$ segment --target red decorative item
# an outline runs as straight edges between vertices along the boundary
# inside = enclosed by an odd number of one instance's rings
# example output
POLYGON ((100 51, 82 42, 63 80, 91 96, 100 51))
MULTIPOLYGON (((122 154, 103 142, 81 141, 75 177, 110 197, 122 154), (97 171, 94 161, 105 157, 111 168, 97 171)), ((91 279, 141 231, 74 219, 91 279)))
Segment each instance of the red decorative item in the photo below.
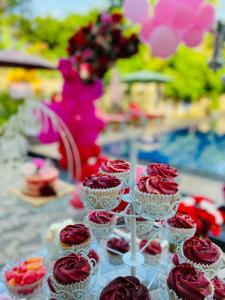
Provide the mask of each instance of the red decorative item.
MULTIPOLYGON (((55 101, 45 105, 50 108, 62 119, 69 130, 77 146, 81 162, 81 178, 76 178, 81 180, 90 175, 97 172, 101 164, 105 159, 101 154, 101 149, 96 141, 99 134, 104 126, 104 122, 98 118, 95 106, 95 101, 101 97, 103 93, 103 85, 101 80, 106 72, 113 64, 117 59, 130 57, 138 51, 139 40, 136 34, 125 37, 123 33, 123 16, 118 13, 102 13, 97 18, 96 22, 80 28, 69 40, 68 50, 69 58, 60 60, 59 69, 64 80, 61 101, 55 101)), ((50 125, 48 132, 42 131, 39 136, 41 142, 46 143, 59 142, 59 150, 61 157, 60 163, 63 168, 68 168, 68 158, 66 152, 65 145, 59 136, 50 125)), ((74 161, 74 177, 76 177, 76 166, 74 161)))
POLYGON ((210 233, 215 236, 219 236, 221 232, 221 226, 224 222, 222 214, 215 206, 212 200, 207 198, 203 196, 188 196, 184 198, 179 206, 178 211, 181 213, 185 213, 191 216, 196 223, 197 227, 196 235, 206 237, 210 233))

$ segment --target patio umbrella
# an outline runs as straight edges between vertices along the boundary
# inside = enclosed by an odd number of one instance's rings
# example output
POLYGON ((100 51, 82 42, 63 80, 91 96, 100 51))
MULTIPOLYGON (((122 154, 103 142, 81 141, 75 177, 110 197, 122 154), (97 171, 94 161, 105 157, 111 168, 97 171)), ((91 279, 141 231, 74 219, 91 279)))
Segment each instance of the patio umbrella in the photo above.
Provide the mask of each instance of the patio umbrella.
POLYGON ((19 67, 27 69, 46 69, 53 70, 57 67, 53 64, 37 56, 30 55, 23 52, 18 51, 14 50, 1 50, 0 53, 0 67, 19 67))

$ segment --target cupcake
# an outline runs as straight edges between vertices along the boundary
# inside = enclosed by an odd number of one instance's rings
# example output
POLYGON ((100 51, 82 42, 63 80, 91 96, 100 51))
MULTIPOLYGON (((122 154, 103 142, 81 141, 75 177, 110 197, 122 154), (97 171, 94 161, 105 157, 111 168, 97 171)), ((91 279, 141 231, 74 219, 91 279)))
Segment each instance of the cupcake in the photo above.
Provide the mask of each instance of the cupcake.
POLYGON ((90 232, 88 228, 83 224, 75 224, 73 225, 69 225, 65 227, 60 231, 59 236, 59 243, 62 250, 67 253, 82 253, 80 252, 87 253, 89 250, 89 248, 92 237, 90 232))
POLYGON ((150 295, 146 286, 141 283, 138 278, 131 276, 122 277, 120 276, 111 281, 102 291, 100 295, 99 300, 107 300, 111 299, 116 300, 120 300, 124 299, 129 300, 151 300, 150 295))
MULTIPOLYGON (((137 215, 136 220, 136 232, 138 236, 144 235, 150 232, 153 227, 154 223, 154 221, 150 219, 148 220, 142 217, 137 215)), ((131 217, 127 216, 125 220, 128 228, 130 228, 130 225, 131 217)), ((128 215, 130 214, 130 210, 128 210, 128 215)))
POLYGON ((102 163, 100 169, 100 173, 105 174, 107 174, 115 177, 119 179, 123 182, 124 187, 128 186, 129 184, 128 180, 129 182, 130 165, 129 163, 123 160, 110 160, 102 163))
POLYGON ((121 189, 121 180, 118 179, 109 175, 101 174, 96 174, 86 178, 83 183, 83 189, 84 195, 83 200, 88 209, 101 209, 110 210, 118 206, 119 202, 119 196, 121 189))
POLYGON ((180 247, 180 251, 181 257, 185 262, 192 264, 196 268, 202 270, 206 275, 210 279, 216 276, 221 266, 222 254, 222 252, 218 246, 217 246, 208 239, 201 239, 197 237, 192 237, 184 242, 182 247, 180 247))
POLYGON ((44 278, 47 272, 47 268, 43 265, 43 259, 40 257, 32 257, 25 260, 21 262, 16 266, 15 265, 12 269, 4 271, 4 275, 7 287, 12 295, 20 297, 30 296, 34 294, 42 286, 44 278))
POLYGON ((108 239, 107 246, 107 252, 109 259, 109 261, 113 264, 121 264, 122 262, 122 255, 129 251, 130 249, 129 243, 123 238, 116 238, 116 237, 109 240, 108 239), (116 251, 111 251, 111 250, 115 250, 116 251), (121 255, 119 254, 120 253, 121 253, 121 255))
POLYGON ((195 234, 196 230, 196 225, 191 216, 185 214, 181 214, 177 212, 173 217, 168 219, 166 225, 166 226, 168 237, 169 242, 175 244, 184 242, 187 239, 191 237, 195 234))
POLYGON ((53 298, 59 299, 63 299, 72 300, 80 297, 83 289, 85 295, 85 290, 88 286, 91 278, 92 272, 92 266, 88 258, 83 257, 79 254, 72 253, 68 255, 57 260, 54 265, 52 274, 48 280, 49 287, 53 298))
POLYGON ((197 270, 190 264, 180 264, 172 269, 169 274, 167 280, 167 284, 169 291, 169 299, 172 300, 207 300, 211 299, 213 290, 209 280, 205 277, 204 273, 197 270))
MULTIPOLYGON (((154 264, 159 263, 161 257, 162 249, 162 248, 159 242, 155 241, 151 241, 144 250, 143 253, 145 258, 145 262, 149 264, 154 264)), ((139 248, 140 250, 144 248, 148 242, 147 240, 142 240, 139 245, 139 248)))
POLYGON ((143 212, 150 217, 156 220, 159 220, 167 218, 174 214, 174 211, 179 202, 178 187, 177 183, 169 179, 165 179, 158 175, 154 176, 145 176, 140 178, 137 185, 135 189, 135 195, 139 201, 142 206, 143 212))
POLYGON ((216 277, 212 279, 212 284, 214 289, 214 293, 213 298, 215 300, 224 300, 225 298, 225 283, 220 279, 216 276, 216 277))
POLYGON ((175 179, 178 175, 177 169, 174 168, 167 164, 159 163, 152 163, 147 166, 147 175, 150 176, 156 176, 158 175, 165 179, 175 179))
POLYGON ((105 237, 111 234, 111 233, 113 229, 116 224, 117 220, 117 216, 114 214, 110 212, 104 211, 99 211, 93 210, 88 213, 87 220, 88 224, 94 235, 95 236, 98 238, 105 237))

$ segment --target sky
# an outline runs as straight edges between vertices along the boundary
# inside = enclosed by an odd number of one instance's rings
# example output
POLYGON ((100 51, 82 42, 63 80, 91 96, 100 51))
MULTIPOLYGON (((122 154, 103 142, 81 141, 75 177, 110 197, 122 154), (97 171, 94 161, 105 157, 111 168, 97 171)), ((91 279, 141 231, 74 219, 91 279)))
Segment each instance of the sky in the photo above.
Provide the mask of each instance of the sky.
POLYGON ((32 14, 44 16, 45 15, 52 15, 56 17, 63 17, 68 14, 71 13, 79 13, 84 14, 88 12, 90 10, 96 7, 101 8, 107 7, 109 0, 32 0, 30 9, 31 7, 32 14))

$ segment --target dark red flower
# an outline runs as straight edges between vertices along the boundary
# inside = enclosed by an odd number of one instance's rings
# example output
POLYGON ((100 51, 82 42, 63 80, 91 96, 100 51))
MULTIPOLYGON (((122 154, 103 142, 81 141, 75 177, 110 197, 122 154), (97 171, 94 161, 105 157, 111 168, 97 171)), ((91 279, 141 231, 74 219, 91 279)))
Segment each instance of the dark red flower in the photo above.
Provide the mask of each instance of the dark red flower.
POLYGON ((123 17, 123 15, 119 13, 113 13, 112 15, 112 19, 114 23, 120 23, 122 21, 123 17))

